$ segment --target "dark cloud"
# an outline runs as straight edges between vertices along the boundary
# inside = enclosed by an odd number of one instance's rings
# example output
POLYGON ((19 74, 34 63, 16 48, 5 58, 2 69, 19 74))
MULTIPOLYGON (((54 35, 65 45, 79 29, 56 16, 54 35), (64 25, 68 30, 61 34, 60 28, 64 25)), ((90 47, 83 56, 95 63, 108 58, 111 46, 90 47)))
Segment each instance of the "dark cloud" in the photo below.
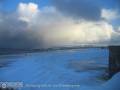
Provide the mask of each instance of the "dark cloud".
POLYGON ((94 20, 98 20, 100 16, 100 9, 101 8, 97 7, 98 6, 94 4, 94 0, 52 0, 54 5, 61 11, 62 11, 66 14, 68 15, 72 15, 74 17, 78 17, 85 18, 89 20, 92 20, 90 19, 94 20))
POLYGON ((39 48, 43 47, 42 39, 41 39, 39 35, 39 39, 38 41, 37 33, 31 30, 27 30, 27 23, 21 21, 16 18, 15 19, 15 14, 14 16, 8 15, 5 16, 5 14, 1 15, 3 14, 0 14, 0 21, 1 19, 0 24, 0 48, 26 48, 24 49, 31 48, 39 48))
POLYGON ((116 7, 119 8, 116 6, 120 6, 120 5, 117 4, 120 3, 120 0, 52 0, 52 4, 56 7, 57 7, 58 10, 62 11, 65 15, 72 16, 75 18, 81 18, 89 20, 99 20, 101 17, 101 9, 104 8, 112 8, 112 9, 116 7))
MULTIPOLYGON (((111 36, 113 32, 111 29, 112 26, 107 23, 99 22, 100 23, 94 22, 82 21, 82 23, 76 23, 76 21, 70 18, 64 16, 59 12, 51 12, 51 8, 49 11, 49 8, 43 10, 43 12, 38 13, 38 12, 34 14, 32 10, 32 14, 30 10, 35 5, 37 4, 32 3, 32 6, 29 6, 29 4, 24 4, 23 2, 22 9, 24 5, 24 10, 20 12, 16 11, 11 13, 6 13, 0 12, 0 48, 26 48, 24 49, 33 48, 43 48, 57 46, 72 45, 94 44, 98 44, 102 45, 102 44, 106 45, 109 43, 109 39, 111 38, 110 45, 113 41, 115 42, 119 42, 119 39, 120 35, 115 33, 115 34, 111 36), (107 24, 106 28, 102 27, 107 24), (31 13, 28 13, 28 9, 29 11, 31 13), (47 9, 47 13, 45 13, 46 11, 47 9)), ((97 4, 93 4, 94 0, 90 2, 92 0, 75 0, 53 0, 54 5, 61 11, 65 13, 67 15, 79 18, 81 17, 86 19, 89 20, 99 20, 100 18, 100 8, 102 7, 98 7, 97 4)), ((38 7, 37 9, 36 7, 36 11, 39 11, 38 7)))

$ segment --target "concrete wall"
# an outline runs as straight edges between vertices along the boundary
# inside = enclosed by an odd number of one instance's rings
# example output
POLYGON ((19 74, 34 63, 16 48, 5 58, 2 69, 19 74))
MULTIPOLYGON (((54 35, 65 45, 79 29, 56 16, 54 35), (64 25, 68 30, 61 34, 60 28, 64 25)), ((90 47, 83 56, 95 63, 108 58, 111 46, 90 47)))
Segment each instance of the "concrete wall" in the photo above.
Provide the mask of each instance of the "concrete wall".
POLYGON ((109 46, 109 74, 111 78, 115 73, 116 73, 120 71, 120 46, 109 46))

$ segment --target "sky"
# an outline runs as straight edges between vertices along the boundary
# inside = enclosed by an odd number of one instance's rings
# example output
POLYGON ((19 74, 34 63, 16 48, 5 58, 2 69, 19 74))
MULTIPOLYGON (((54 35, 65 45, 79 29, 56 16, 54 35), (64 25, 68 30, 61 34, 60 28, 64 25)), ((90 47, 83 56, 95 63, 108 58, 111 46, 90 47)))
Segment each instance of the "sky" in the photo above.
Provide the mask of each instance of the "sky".
POLYGON ((41 48, 56 47, 67 46, 94 45, 105 46, 116 45, 120 45, 120 39, 119 41, 120 35, 120 1, 118 0, 13 0, 0 0, 0 48, 41 48))

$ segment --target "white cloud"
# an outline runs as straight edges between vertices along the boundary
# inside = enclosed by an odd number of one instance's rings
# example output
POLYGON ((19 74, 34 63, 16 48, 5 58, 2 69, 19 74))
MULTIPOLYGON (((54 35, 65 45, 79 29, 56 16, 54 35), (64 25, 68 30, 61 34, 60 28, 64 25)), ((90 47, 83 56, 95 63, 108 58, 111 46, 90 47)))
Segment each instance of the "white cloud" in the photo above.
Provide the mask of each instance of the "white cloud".
POLYGON ((44 39, 46 39, 46 41, 49 45, 49 43, 59 45, 63 44, 68 45, 79 45, 83 44, 81 45, 92 44, 101 44, 105 42, 106 42, 107 45, 109 41, 110 41, 112 33, 114 32, 112 26, 105 22, 96 22, 98 23, 83 21, 85 22, 77 23, 77 24, 71 21, 69 22, 65 22, 62 24, 58 24, 54 27, 55 26, 51 25, 50 26, 45 28, 45 30, 48 30, 44 32, 44 39), (50 30, 51 29, 53 30, 50 30))
POLYGON ((118 29, 120 32, 120 27, 118 29))
POLYGON ((33 3, 27 3, 29 4, 21 3, 20 3, 18 7, 19 19, 25 21, 29 22, 32 18, 36 17, 37 13, 39 12, 38 5, 33 3))
POLYGON ((120 18, 119 14, 118 14, 117 10, 106 9, 102 9, 101 13, 101 17, 104 19, 109 21, 114 20, 118 18, 120 18))
POLYGON ((120 33, 120 26, 119 26, 116 31, 120 33))
MULTIPOLYGON (((20 22, 25 22, 26 25, 27 23, 27 27, 24 27, 23 34, 25 31, 24 37, 27 33, 27 36, 25 40, 31 40, 31 43, 35 41, 37 42, 40 42, 41 45, 45 47, 61 46, 68 45, 87 45, 91 44, 96 45, 104 45, 115 44, 112 42, 116 41, 120 42, 119 38, 120 36, 117 32, 114 31, 113 26, 106 21, 101 21, 103 20, 97 21, 93 21, 95 22, 83 20, 80 20, 82 19, 76 20, 70 17, 67 17, 60 13, 56 8, 51 6, 47 7, 42 7, 44 8, 39 9, 37 4, 33 3, 27 3, 29 4, 21 3, 20 3, 17 10, 18 17, 17 17, 20 22), (34 39, 31 38, 35 37, 34 38, 34 39), (34 41, 32 41, 33 39, 34 41)), ((23 38, 19 40, 21 40, 24 38, 13 32, 16 35, 13 35, 17 37, 21 37, 23 38)), ((7 30, 9 30, 9 28, 7 27, 3 27, 7 30)), ((23 28, 22 26, 21 30, 23 28)), ((6 23, 9 24, 11 23, 6 23)), ((37 47, 39 46, 38 44, 37 47)), ((16 27, 15 29, 17 29, 16 27)), ((17 28, 17 25, 16 26, 17 28)), ((20 25, 19 26, 20 28, 20 25)))
MULTIPOLYGON (((51 46, 71 45, 91 44, 106 44, 106 45, 110 43, 111 38, 114 38, 113 32, 114 34, 113 26, 111 25, 106 21, 96 21, 96 22, 81 20, 74 20, 73 18, 67 17, 63 15, 58 11, 57 11, 55 7, 45 7, 39 10, 37 5, 33 3, 29 3, 27 4, 21 3, 18 8, 18 9, 21 18, 22 17, 26 17, 21 20, 27 21, 26 20, 30 22, 27 22, 29 27, 27 28, 34 30, 32 31, 36 31, 38 35, 38 39, 40 34, 40 37, 41 35, 43 39, 45 44, 51 46), (29 13, 26 13, 27 12, 29 13)), ((117 14, 116 12, 112 12, 108 10, 104 9, 103 9, 102 13, 102 17, 108 20, 115 19, 117 14)))

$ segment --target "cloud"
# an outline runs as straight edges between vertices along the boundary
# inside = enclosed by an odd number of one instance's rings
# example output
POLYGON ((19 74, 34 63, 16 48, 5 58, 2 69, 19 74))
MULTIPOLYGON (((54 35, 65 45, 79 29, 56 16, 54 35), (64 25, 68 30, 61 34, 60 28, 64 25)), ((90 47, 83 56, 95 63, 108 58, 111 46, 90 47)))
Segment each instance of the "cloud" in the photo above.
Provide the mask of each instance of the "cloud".
POLYGON ((62 45, 63 44, 63 45, 89 45, 90 44, 91 45, 91 44, 96 44, 96 45, 99 45, 101 43, 102 44, 103 43, 103 44, 106 43, 107 44, 111 38, 111 36, 113 32, 113 29, 112 26, 105 22, 97 22, 97 23, 94 23, 94 22, 87 22, 87 21, 82 21, 82 22, 76 24, 75 22, 69 21, 69 22, 64 22, 65 23, 57 24, 55 27, 51 25, 49 27, 45 28, 47 31, 45 33, 44 37, 46 40, 49 40, 49 41, 47 41, 49 45, 50 42, 50 43, 55 45, 56 44, 56 45, 62 45), (49 30, 50 28, 52 28, 52 30, 49 30), (54 27, 53 29, 52 27, 54 27), (49 29, 48 29, 49 28, 49 29))
POLYGON ((113 26, 106 21, 102 20, 96 21, 89 21, 82 19, 84 20, 77 20, 70 17, 65 16, 53 6, 47 6, 40 9, 39 9, 37 4, 33 3, 20 3, 17 8, 16 12, 7 14, 1 13, 0 16, 0 47, 5 48, 44 48, 58 46, 67 46, 72 45, 70 46, 87 45, 106 45, 115 44, 112 42, 120 42, 119 39, 120 36, 118 32, 115 32, 113 26))
POLYGON ((57 9, 61 11, 65 14, 69 16, 73 16, 74 18, 78 17, 76 18, 83 18, 89 20, 99 20, 100 14, 100 7, 97 6, 94 2, 94 0, 52 0, 53 5, 56 7, 57 7, 57 9))
MULTIPOLYGON (((103 8, 110 9, 117 9, 119 11, 120 9, 119 0, 104 0, 104 2, 101 0, 52 0, 52 4, 60 11, 65 15, 70 16, 74 18, 75 18, 79 19, 77 18, 84 19, 94 21, 101 20, 101 11, 103 8)), ((104 9, 102 12, 106 12, 104 9)))
POLYGON ((19 20, 20 18, 21 20, 29 22, 29 20, 35 17, 39 11, 38 9, 38 5, 33 3, 27 3, 29 4, 21 3, 20 3, 18 7, 19 20))
POLYGON ((103 19, 110 21, 117 19, 119 19, 120 17, 119 13, 115 10, 106 9, 102 9, 101 16, 103 19))
POLYGON ((120 25, 118 29, 120 32, 120 25))
MULTIPOLYGON (((112 41, 110 41, 113 36, 114 38, 113 32, 114 34, 113 26, 111 25, 107 22, 100 20, 102 21, 91 22, 93 21, 79 20, 74 20, 73 18, 67 17, 62 14, 54 7, 45 7, 40 10, 38 10, 38 8, 34 11, 38 11, 32 14, 33 15, 32 18, 28 18, 29 20, 28 25, 30 30, 31 29, 37 31, 37 33, 39 33, 43 40, 45 45, 49 47, 56 46, 73 45, 96 44, 102 44, 100 45, 107 44, 107 45, 112 41)), ((26 16, 26 15, 23 10, 23 12, 19 12, 24 16, 26 16)), ((31 13, 33 12, 27 8, 26 10, 31 11, 31 13)), ((26 6, 28 5, 29 7, 29 4, 26 4, 26 6)))
POLYGON ((29 29, 29 32, 28 29, 28 24, 25 22, 19 20, 16 14, 9 14, 4 13, 0 14, 0 48, 35 48, 39 46, 40 47, 42 47, 42 41, 39 35, 39 43, 37 39, 38 38, 37 35, 37 33, 32 31, 32 30, 29 29))

